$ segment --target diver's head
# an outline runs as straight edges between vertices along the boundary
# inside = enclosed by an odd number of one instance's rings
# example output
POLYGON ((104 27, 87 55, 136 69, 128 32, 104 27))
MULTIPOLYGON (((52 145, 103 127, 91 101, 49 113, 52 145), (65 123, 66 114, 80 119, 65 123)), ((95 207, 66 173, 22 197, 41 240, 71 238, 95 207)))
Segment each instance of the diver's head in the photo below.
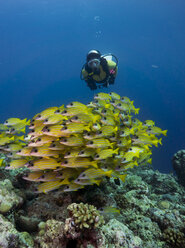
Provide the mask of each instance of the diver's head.
POLYGON ((86 58, 88 66, 93 70, 95 70, 99 69, 100 65, 100 59, 101 55, 99 51, 97 50, 90 50, 87 55, 87 60, 86 58))

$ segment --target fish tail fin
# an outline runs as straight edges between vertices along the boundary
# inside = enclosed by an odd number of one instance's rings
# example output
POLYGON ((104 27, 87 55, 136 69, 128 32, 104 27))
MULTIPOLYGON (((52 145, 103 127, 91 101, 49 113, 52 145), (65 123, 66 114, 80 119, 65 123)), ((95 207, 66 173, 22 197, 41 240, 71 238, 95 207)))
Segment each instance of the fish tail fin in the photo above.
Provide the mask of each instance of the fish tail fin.
POLYGON ((150 164, 152 164, 152 158, 150 158, 147 162, 150 164))
POLYGON ((140 108, 135 108, 135 114, 139 114, 139 112, 140 108))
POLYGON ((162 139, 161 137, 158 141, 159 144, 162 145, 162 139))
POLYGON ((106 171, 105 174, 105 176, 110 177, 112 176, 112 170, 108 171, 106 171))
POLYGON ((92 163, 92 167, 93 165, 96 169, 98 167, 97 164, 97 162, 96 161, 92 161, 91 165, 92 163))
POLYGON ((25 122, 26 125, 30 125, 30 121, 32 120, 27 120, 29 121, 25 122))
POLYGON ((165 136, 167 136, 167 131, 169 130, 165 130, 161 132, 163 133, 162 134, 165 136))
POLYGON ((120 180, 123 182, 125 182, 125 181, 127 174, 123 174, 125 175, 119 175, 120 180))

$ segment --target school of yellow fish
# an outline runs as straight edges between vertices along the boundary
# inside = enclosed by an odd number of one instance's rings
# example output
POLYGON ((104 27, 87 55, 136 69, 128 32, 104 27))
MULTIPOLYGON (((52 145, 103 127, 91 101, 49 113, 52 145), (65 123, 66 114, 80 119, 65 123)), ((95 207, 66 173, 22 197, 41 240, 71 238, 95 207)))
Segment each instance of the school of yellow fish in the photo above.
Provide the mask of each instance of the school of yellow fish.
POLYGON ((29 173, 23 178, 31 181, 40 182, 37 186, 36 193, 45 193, 59 188, 63 191, 74 191, 83 188, 87 185, 100 184, 104 176, 118 178, 125 180, 127 170, 136 166, 148 163, 151 163, 151 147, 161 144, 161 138, 157 138, 162 134, 166 136, 167 130, 162 130, 151 120, 141 121, 134 116, 139 113, 139 108, 135 108, 133 102, 127 97, 122 97, 114 92, 108 93, 99 93, 95 95, 93 101, 86 105, 79 102, 72 102, 66 106, 48 108, 34 116, 32 120, 13 118, 7 119, 4 124, 0 124, 0 152, 5 154, 9 163, 5 169, 16 169, 22 167, 28 167, 29 173), (25 133, 26 126, 29 128, 29 132, 21 136, 21 133, 25 133))

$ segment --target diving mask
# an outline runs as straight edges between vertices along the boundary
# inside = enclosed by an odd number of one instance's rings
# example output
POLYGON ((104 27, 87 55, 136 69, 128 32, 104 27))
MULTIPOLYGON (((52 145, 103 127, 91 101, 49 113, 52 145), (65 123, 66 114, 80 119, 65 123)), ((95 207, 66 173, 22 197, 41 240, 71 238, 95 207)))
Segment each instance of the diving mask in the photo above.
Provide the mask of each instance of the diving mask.
POLYGON ((92 70, 99 69, 100 65, 100 60, 98 59, 93 59, 89 61, 88 64, 88 65, 92 70))

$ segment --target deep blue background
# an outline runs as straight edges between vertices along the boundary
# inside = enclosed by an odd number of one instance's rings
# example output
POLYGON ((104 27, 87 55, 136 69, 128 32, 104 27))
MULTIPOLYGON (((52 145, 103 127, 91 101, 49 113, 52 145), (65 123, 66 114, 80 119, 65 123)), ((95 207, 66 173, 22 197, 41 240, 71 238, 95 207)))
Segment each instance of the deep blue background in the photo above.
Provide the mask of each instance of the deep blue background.
POLYGON ((163 172, 169 172, 171 168, 171 158, 177 150, 185 148, 185 51, 184 47, 185 41, 185 0, 117 0, 111 1, 105 0, 7 0, 0 0, 0 123, 10 117, 30 118, 45 108, 51 106, 59 106, 75 99, 87 104, 94 95, 79 77, 80 71, 85 59, 87 51, 91 49, 98 49, 103 53, 112 52, 119 58, 119 72, 116 80, 116 84, 106 91, 113 91, 129 97, 134 100, 135 106, 141 109, 138 117, 143 121, 147 119, 152 119, 163 129, 168 129, 168 136, 163 139, 163 146, 153 150, 153 166, 163 172))

